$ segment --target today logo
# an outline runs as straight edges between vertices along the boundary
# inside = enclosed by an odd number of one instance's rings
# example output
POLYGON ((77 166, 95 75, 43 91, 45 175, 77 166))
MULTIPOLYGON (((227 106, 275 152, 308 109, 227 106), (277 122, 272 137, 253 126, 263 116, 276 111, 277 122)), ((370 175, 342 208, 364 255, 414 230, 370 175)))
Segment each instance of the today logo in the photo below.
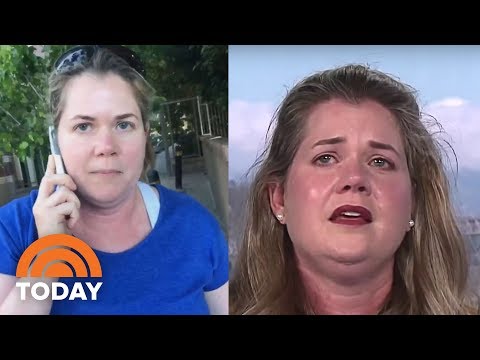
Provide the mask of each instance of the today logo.
MULTIPOLYGON (((17 265, 16 274, 17 278, 74 277, 83 278, 87 277, 102 278, 102 272, 99 260, 93 250, 82 240, 66 234, 55 234, 43 237, 33 242, 22 255, 17 265)), ((70 292, 66 283, 58 282, 53 282, 51 288, 47 283, 40 281, 35 282, 32 287, 30 282, 17 281, 16 286, 20 288, 20 299, 25 301, 27 289, 29 289, 33 298, 37 300, 45 300, 51 294, 53 300, 74 300, 78 298, 82 300, 97 300, 97 293, 103 283, 99 282, 94 284, 86 281, 87 291, 81 282, 75 282, 70 292)))

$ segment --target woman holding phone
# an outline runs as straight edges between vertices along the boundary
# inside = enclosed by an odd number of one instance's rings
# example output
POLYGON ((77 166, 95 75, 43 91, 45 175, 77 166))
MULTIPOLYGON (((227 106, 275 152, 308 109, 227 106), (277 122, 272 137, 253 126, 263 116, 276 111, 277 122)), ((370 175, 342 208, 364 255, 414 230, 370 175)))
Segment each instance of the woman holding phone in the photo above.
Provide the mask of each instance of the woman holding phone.
MULTIPOLYGON (((161 185, 151 186, 140 181, 153 155, 149 142, 149 122, 151 89, 146 81, 143 65, 136 54, 123 46, 79 46, 68 51, 57 60, 50 82, 50 108, 58 144, 65 168, 65 174, 58 173, 51 155, 39 189, 0 208, 0 313, 22 314, 226 314, 228 307, 228 252, 225 238, 215 218, 204 208, 189 196, 169 190, 161 185), (69 234, 82 240, 94 250, 102 267, 102 284, 97 300, 20 300, 16 282, 32 279, 18 279, 14 274, 20 256, 33 241, 51 234, 69 234)), ((62 282, 70 286, 80 278, 62 278, 62 282)), ((43 282, 53 282, 59 279, 42 279, 43 282)))

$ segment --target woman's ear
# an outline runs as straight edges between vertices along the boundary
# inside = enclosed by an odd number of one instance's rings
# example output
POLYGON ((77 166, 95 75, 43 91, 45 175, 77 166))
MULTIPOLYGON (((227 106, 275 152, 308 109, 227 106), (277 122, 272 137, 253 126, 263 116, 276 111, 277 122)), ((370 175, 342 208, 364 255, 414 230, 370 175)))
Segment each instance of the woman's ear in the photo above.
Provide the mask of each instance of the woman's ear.
POLYGON ((268 189, 270 205, 272 211, 274 215, 281 224, 285 223, 285 219, 284 198, 284 189, 283 185, 278 182, 273 182, 268 185, 268 189))

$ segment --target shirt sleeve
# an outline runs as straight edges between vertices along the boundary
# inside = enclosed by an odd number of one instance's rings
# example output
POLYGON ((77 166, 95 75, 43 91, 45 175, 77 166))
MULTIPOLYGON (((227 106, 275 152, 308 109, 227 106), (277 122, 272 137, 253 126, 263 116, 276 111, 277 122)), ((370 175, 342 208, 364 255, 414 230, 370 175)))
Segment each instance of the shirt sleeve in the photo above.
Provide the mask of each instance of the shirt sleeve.
POLYGON ((217 221, 214 219, 214 234, 212 238, 211 258, 212 260, 212 278, 210 282, 204 287, 204 291, 212 291, 222 286, 228 281, 229 275, 228 247, 227 241, 217 221))
POLYGON ((30 195, 24 197, 10 202, 0 208, 0 273, 10 275, 16 275, 16 269, 18 262, 26 248, 37 238, 35 222, 32 211, 32 207, 36 197, 37 192, 33 190, 30 195))
POLYGON ((0 273, 10 275, 16 275, 16 269, 19 259, 19 252, 17 247, 16 242, 2 219, 0 219, 0 273))

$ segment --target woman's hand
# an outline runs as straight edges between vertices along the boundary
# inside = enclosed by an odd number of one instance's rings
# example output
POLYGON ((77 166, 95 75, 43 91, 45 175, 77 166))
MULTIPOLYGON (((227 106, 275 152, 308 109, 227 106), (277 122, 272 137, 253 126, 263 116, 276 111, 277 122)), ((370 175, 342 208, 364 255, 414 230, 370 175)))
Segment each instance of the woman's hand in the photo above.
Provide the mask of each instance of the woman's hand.
POLYGON ((57 234, 62 233, 67 234, 71 234, 70 230, 78 220, 79 216, 80 202, 74 191, 78 188, 72 178, 67 174, 56 174, 53 156, 49 155, 46 172, 40 183, 37 199, 33 207, 33 213, 39 238, 52 234, 57 234))

